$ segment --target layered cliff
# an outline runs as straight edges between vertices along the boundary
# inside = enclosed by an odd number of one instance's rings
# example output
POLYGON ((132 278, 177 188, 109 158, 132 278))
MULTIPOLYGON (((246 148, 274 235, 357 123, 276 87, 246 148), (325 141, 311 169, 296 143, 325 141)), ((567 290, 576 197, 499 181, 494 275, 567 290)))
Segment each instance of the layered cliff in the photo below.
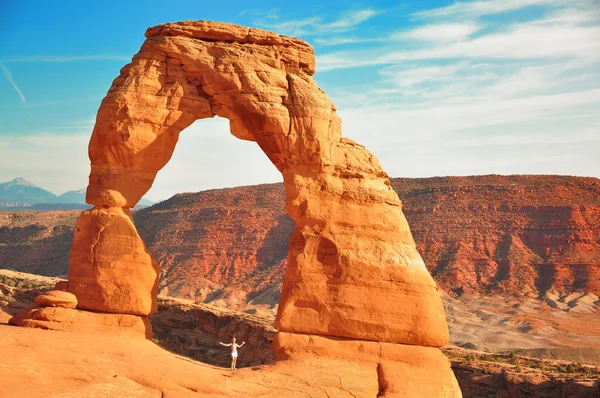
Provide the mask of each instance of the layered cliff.
POLYGON ((393 179, 392 184, 404 202, 404 209, 420 252, 439 285, 446 291, 507 294, 512 295, 537 295, 552 291, 562 294, 578 291, 600 293, 600 179, 560 176, 493 176, 445 177, 421 179, 393 179))
POLYGON ((135 212, 134 217, 140 234, 160 264, 161 279, 160 290, 161 294, 203 299, 224 298, 229 302, 246 302, 246 293, 260 291, 281 282, 285 268, 289 240, 295 223, 285 214, 285 194, 281 184, 263 185, 181 194, 145 210, 135 212))

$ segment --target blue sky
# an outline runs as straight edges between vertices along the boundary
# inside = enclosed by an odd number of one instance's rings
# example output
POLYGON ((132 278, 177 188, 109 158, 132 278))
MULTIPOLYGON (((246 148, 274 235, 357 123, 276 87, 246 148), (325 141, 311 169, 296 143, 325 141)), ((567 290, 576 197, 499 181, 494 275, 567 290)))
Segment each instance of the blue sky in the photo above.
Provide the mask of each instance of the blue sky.
MULTIPOLYGON (((348 1, 304 2, 264 1, 225 3, 191 1, 97 2, 0 1, 0 182, 21 176, 56 193, 86 186, 89 169, 87 146, 98 107, 113 79, 143 44, 145 28, 161 23, 197 19, 216 20, 263 28, 304 39, 314 46, 317 57, 317 82, 333 100, 343 121, 343 133, 374 152, 390 176, 422 177, 440 175, 507 174, 564 174, 600 177, 600 0, 529 0, 365 2, 348 1)), ((278 181, 282 178, 255 144, 234 139, 229 133, 226 119, 200 120, 183 132, 172 160, 160 173, 148 197, 159 201, 179 192, 278 181)))

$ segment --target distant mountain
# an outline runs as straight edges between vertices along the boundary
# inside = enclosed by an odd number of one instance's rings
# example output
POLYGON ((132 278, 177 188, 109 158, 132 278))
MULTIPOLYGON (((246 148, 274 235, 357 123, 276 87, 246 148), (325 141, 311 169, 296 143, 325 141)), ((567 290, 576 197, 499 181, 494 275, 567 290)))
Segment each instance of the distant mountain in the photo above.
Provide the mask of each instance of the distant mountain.
POLYGON ((80 204, 85 203, 85 198, 86 190, 87 189, 83 188, 79 190, 76 190, 68 191, 58 196, 59 201, 62 203, 76 203, 80 204))
MULTIPOLYGON (((58 196, 20 177, 11 181, 4 183, 0 183, 0 209, 21 210, 25 209, 34 210, 84 209, 91 207, 85 201, 86 188, 68 191, 58 196)), ((155 203, 143 197, 135 208, 141 208, 153 205, 155 203)))
MULTIPOLYGON (((76 190, 68 191, 58 196, 58 200, 60 203, 85 204, 86 188, 79 189, 81 190, 76 190)), ((156 203, 145 198, 141 198, 135 208, 142 207, 147 207, 152 205, 156 203)))
POLYGON ((140 207, 143 206, 145 207, 154 205, 156 202, 151 201, 145 198, 141 198, 136 207, 140 207))
POLYGON ((55 203, 57 198, 54 194, 20 177, 5 183, 0 183, 0 205, 8 206, 15 205, 28 205, 36 203, 55 203))

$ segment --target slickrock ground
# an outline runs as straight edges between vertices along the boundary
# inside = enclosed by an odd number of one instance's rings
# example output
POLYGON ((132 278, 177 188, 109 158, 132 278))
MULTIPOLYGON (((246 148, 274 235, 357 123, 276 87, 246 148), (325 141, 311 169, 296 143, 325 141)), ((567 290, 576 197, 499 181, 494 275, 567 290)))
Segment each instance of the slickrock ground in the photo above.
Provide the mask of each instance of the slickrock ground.
POLYGON ((359 385, 361 368, 347 361, 322 360, 305 363, 282 362, 274 366, 240 369, 234 373, 229 370, 208 365, 171 353, 145 339, 31 329, 0 325, 0 346, 3 356, 0 360, 0 390, 4 398, 31 397, 144 397, 225 397, 229 396, 276 397, 346 397, 375 396, 377 392, 376 386, 359 385), (342 378, 327 376, 327 369, 336 367, 342 378))
MULTIPOLYGON (((304 377, 298 377, 305 369, 265 365, 253 367, 252 362, 267 359, 267 363, 274 359, 269 355, 273 331, 270 319, 214 307, 194 304, 186 300, 167 298, 159 299, 159 311, 152 319, 156 335, 154 340, 169 352, 144 339, 20 328, 4 325, 3 310, 13 313, 22 307, 31 305, 35 295, 54 286, 55 279, 0 270, 0 349, 3 354, 0 360, 0 390, 3 397, 80 397, 84 396, 105 397, 123 396, 132 397, 226 396, 232 394, 243 394, 247 396, 269 396, 275 391, 282 396, 336 396, 352 396, 340 387, 338 379, 324 390, 315 386, 332 380, 324 380, 323 368, 317 367, 320 374, 304 373, 304 377), (234 373, 226 369, 228 353, 215 346, 216 341, 235 332, 249 343, 240 352, 244 368, 234 373)), ((573 356, 573 350, 564 351, 527 352, 528 356, 480 351, 450 347, 443 350, 451 360, 464 397, 512 397, 516 396, 596 398, 600 374, 598 367, 589 364, 595 360, 600 366, 600 349, 587 349, 569 361, 536 359, 531 354, 573 356)), ((361 396, 350 382, 342 379, 342 386, 357 396, 361 396)), ((352 369, 348 368, 346 375, 351 376, 352 369)), ((328 365, 340 366, 339 362, 328 365)))
MULTIPOLYGON (((440 287, 457 298, 463 292, 496 296, 530 295, 542 297, 549 305, 573 312, 587 312, 594 303, 593 298, 576 299, 588 291, 598 296, 600 285, 600 180, 592 178, 553 176, 475 176, 418 179, 396 178, 390 182, 403 201, 403 210, 410 224, 418 249, 440 287)), ((161 275, 160 294, 216 303, 243 310, 248 301, 262 302, 267 309, 276 305, 286 261, 288 242, 293 229, 293 221, 285 214, 282 184, 267 184, 178 195, 168 200, 133 214, 139 233, 159 262, 161 275)), ((0 212, 0 266, 50 276, 66 275, 68 257, 77 211, 54 212, 0 212)))

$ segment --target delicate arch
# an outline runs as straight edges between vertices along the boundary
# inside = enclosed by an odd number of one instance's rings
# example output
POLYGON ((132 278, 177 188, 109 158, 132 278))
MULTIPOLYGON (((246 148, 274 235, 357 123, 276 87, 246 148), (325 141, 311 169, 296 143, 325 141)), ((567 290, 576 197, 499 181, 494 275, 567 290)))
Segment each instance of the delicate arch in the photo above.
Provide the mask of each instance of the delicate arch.
POLYGON ((69 290, 78 296, 79 308, 99 311, 147 315, 156 310, 157 265, 137 234, 129 211, 151 186, 157 172, 170 160, 180 132, 196 120, 217 115, 229 119, 232 134, 242 139, 255 141, 283 175, 287 198, 287 211, 297 224, 289 246, 288 262, 276 324, 281 331, 438 347, 446 344, 448 335, 444 312, 436 286, 417 251, 398 198, 376 158, 363 147, 341 136, 341 123, 330 100, 311 78, 315 70, 313 49, 303 41, 269 32, 227 24, 200 21, 168 24, 148 29, 143 47, 115 80, 99 110, 89 149, 91 172, 86 198, 95 208, 83 214, 78 221, 72 252, 69 274, 69 290))

